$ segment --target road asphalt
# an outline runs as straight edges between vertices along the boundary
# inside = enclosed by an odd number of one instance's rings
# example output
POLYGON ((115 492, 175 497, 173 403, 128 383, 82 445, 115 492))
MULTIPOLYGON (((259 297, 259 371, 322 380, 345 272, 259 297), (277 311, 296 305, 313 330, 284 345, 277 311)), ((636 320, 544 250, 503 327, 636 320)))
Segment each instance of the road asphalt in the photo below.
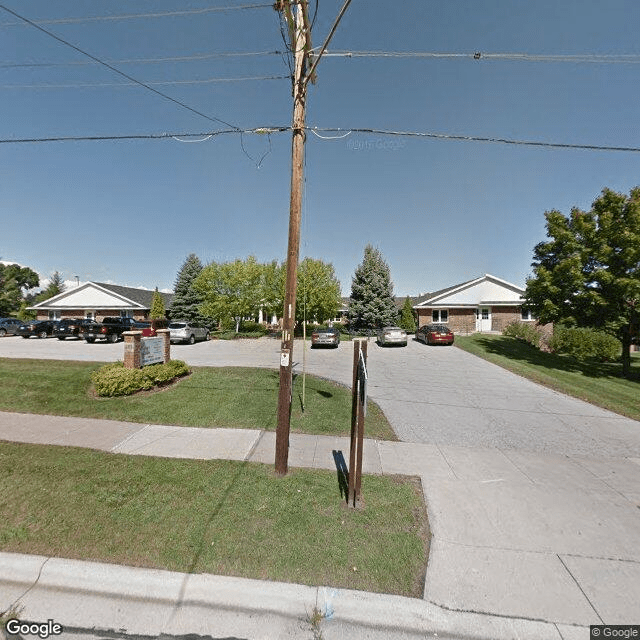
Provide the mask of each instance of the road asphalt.
MULTIPOLYGON (((177 636, 193 634, 215 638, 381 638, 533 638, 563 640, 589 638, 589 624, 640 624, 640 424, 539 386, 454 348, 429 348, 412 341, 406 349, 382 349, 369 345, 369 397, 381 405, 401 442, 367 440, 364 453, 365 473, 418 475, 421 479, 433 536, 423 600, 343 590, 206 576, 193 576, 60 559, 0 553, 0 610, 17 599, 25 606, 25 620, 58 620, 76 637, 104 637, 99 629, 122 635, 177 636), (308 622, 315 607, 323 614, 317 629, 308 622)), ((258 430, 202 429, 20 414, 0 413, 0 439, 88 447, 121 454, 193 458, 224 458, 273 463, 274 434, 258 430)), ((174 348, 172 356, 203 366, 277 366, 278 343, 265 339, 240 343, 213 342, 174 348)), ((0 340, 1 356, 112 360, 122 356, 122 345, 87 345, 79 342, 0 340)), ((292 434, 289 463, 295 467, 334 468, 333 449, 341 449, 348 460, 347 439, 292 434)), ((351 378, 352 346, 344 342, 339 349, 305 352, 305 370, 347 384, 351 378)))

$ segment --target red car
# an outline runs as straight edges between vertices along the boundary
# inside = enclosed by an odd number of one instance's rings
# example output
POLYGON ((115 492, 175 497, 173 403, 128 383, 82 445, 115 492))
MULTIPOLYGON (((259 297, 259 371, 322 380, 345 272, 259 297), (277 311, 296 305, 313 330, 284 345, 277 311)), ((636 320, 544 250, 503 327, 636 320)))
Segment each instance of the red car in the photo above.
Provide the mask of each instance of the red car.
POLYGON ((416 332, 416 339, 421 340, 426 344, 441 344, 452 345, 454 341, 454 334, 446 325, 440 324, 430 324, 420 327, 416 332))

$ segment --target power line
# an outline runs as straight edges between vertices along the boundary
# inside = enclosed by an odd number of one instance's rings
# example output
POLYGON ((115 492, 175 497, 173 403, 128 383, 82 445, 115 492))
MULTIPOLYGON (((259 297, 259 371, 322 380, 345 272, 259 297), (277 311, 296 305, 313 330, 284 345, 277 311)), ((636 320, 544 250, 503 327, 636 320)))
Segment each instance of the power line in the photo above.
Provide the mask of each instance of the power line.
MULTIPOLYGON (((629 152, 640 153, 640 147, 587 144, 578 144, 488 137, 456 135, 428 132, 398 131, 369 128, 352 128, 312 127, 308 126, 303 128, 313 133, 334 133, 338 135, 327 139, 339 139, 355 133, 403 137, 471 142, 479 142, 512 145, 577 150, 629 152)), ((56 137, 0 139, 0 144, 18 144, 81 141, 156 140, 180 137, 185 138, 208 137, 230 134, 254 134, 261 135, 287 132, 292 131, 292 126, 267 126, 242 129, 236 128, 222 130, 193 133, 174 133, 92 136, 68 136, 56 137)), ((326 136, 317 136, 326 139, 326 136)))
MULTIPOLYGON (((203 54, 196 54, 188 56, 158 57, 160 58, 136 58, 112 60, 105 60, 110 64, 150 64, 157 63, 201 61, 218 58, 263 56, 270 55, 284 55, 282 51, 275 50, 273 51, 251 52, 226 52, 203 54)), ((69 61, 67 62, 47 62, 15 63, 0 63, 0 68, 18 68, 63 67, 86 66, 98 65, 100 63, 93 61, 69 61)))
MULTIPOLYGON (((213 7, 197 9, 190 9, 161 12, 138 14, 125 14, 102 16, 90 16, 71 18, 66 18, 39 20, 35 20, 33 24, 42 25, 67 24, 77 24, 90 22, 109 21, 116 21, 136 19, 142 19, 196 15, 201 15, 209 13, 262 8, 272 8, 273 4, 251 4, 247 5, 240 5, 220 7, 213 7)), ((5 23, 0 23, 0 27, 23 26, 23 22, 7 22, 5 23)))
MULTIPOLYGON (((212 78, 195 80, 151 81, 145 81, 143 86, 182 85, 196 85, 231 82, 260 81, 290 79, 290 76, 284 75, 277 76, 260 76, 244 77, 212 78)), ((141 82, 128 82, 124 83, 78 83, 56 84, 43 83, 35 84, 0 85, 0 89, 8 90, 17 89, 54 89, 87 88, 126 87, 138 86, 141 82)))
POLYGON ((557 55, 516 53, 503 53, 465 52, 460 53, 452 52, 387 51, 386 51, 326 51, 323 56, 328 57, 359 58, 412 58, 435 59, 460 59, 487 60, 503 60, 541 62, 561 62, 610 64, 614 63, 635 64, 640 63, 640 55, 636 54, 579 54, 571 55, 561 54, 557 55))
POLYGON ((38 25, 1 4, 0 8, 56 40, 100 64, 130 81, 143 87, 159 96, 176 104, 191 112, 208 120, 217 122, 233 128, 238 128, 233 125, 217 117, 207 115, 172 97, 144 83, 121 71, 115 67, 92 55, 51 32, 38 25))

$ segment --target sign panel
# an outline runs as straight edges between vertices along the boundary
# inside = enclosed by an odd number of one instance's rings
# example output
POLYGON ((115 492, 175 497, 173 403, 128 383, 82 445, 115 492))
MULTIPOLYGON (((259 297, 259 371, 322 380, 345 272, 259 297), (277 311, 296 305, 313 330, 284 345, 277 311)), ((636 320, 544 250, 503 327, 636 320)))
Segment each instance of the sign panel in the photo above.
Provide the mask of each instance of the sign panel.
POLYGON ((141 340, 140 363, 142 367, 153 364, 164 362, 163 339, 159 337, 155 337, 153 338, 142 338, 141 340))

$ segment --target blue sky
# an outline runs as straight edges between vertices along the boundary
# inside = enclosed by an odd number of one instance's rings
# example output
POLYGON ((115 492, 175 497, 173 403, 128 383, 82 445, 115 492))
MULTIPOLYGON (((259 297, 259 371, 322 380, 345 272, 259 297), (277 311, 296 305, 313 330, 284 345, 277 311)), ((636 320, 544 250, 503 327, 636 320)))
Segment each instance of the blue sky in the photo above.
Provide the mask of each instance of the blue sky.
MULTIPOLYGON (((325 57, 318 68, 318 82, 309 91, 307 124, 316 127, 369 128, 578 144, 640 147, 637 110, 640 103, 640 4, 635 0, 536 0, 449 0, 410 0, 401 4, 370 0, 353 0, 332 41, 330 51, 398 51, 470 54, 479 50, 485 56, 435 58, 325 57), (490 54, 637 56, 625 63, 513 60, 486 57, 490 54)), ((183 260, 193 251, 206 263, 255 255, 260 261, 282 260, 286 252, 290 178, 290 132, 270 135, 228 135, 197 142, 166 140, 0 144, 0 258, 29 266, 45 276, 58 269, 68 279, 107 281, 130 286, 171 288, 183 260)), ((378 246, 389 263, 397 296, 432 291, 488 273, 521 285, 529 273, 533 247, 544 238, 544 211, 551 209, 587 208, 605 186, 625 193, 640 183, 640 153, 573 150, 350 133, 346 138, 327 140, 308 134, 301 253, 333 263, 346 296, 366 243, 378 246)), ((2 140, 46 137, 209 132, 226 126, 197 115, 138 86, 113 86, 127 81, 99 64, 66 65, 90 60, 0 9, 0 136, 2 140)), ((284 49, 277 16, 271 7, 173 16, 42 24, 45 28, 145 83, 288 75, 282 56, 268 54, 173 62, 133 63, 121 61, 235 52, 258 53, 284 49)), ((291 91, 288 79, 155 85, 157 89, 207 115, 242 128, 291 124, 291 91)), ((88 0, 1 0, 3 4, 33 21, 183 11, 250 4, 241 0, 111 0, 106 4, 88 0)), ((313 45, 321 45, 343 0, 321 0, 314 28, 313 45)))

